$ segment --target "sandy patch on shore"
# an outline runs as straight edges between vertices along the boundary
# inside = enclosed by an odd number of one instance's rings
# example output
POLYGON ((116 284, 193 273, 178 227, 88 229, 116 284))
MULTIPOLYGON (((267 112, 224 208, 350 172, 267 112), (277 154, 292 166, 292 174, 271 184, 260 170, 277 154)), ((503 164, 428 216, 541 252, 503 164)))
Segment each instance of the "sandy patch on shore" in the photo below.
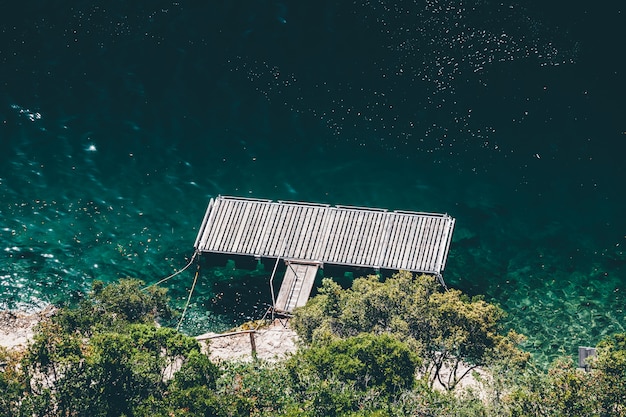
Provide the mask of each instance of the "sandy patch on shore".
MULTIPOLYGON (((297 343, 298 339, 296 333, 290 328, 287 321, 276 320, 269 326, 256 330, 252 335, 256 349, 256 354, 257 358, 270 361, 278 361, 293 353, 297 350, 297 343)), ((209 355, 212 361, 249 361, 253 359, 252 348, 251 333, 246 333, 230 334, 226 335, 213 333, 208 333, 195 338, 200 341, 204 351, 209 351, 209 355)))

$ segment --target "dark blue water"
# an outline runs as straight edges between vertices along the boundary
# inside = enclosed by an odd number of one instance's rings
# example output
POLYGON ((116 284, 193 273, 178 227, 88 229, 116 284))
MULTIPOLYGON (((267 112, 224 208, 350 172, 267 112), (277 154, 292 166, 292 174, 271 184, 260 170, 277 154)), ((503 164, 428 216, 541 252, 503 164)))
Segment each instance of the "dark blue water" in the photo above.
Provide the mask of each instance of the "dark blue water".
MULTIPOLYGON (((463 1, 210 1, 95 2, 78 0, 65 2, 36 1, 20 5, 3 2, 0 25, 0 304, 4 307, 35 307, 45 302, 78 300, 96 278, 111 281, 128 275, 153 283, 186 265, 208 200, 219 194, 451 213, 458 221, 445 276, 447 284, 498 303, 509 313, 506 324, 529 337, 527 348, 541 358, 574 353, 577 345, 595 344, 603 335, 625 330, 626 254, 626 211, 624 155, 626 144, 624 61, 622 41, 626 27, 621 3, 612 1, 601 8, 587 2, 463 1)), ((229 266, 203 269, 185 326, 188 332, 222 329, 262 311, 270 296, 266 283, 270 271, 249 271, 229 266)), ((194 276, 191 269, 166 282, 174 298, 182 307, 194 276)))

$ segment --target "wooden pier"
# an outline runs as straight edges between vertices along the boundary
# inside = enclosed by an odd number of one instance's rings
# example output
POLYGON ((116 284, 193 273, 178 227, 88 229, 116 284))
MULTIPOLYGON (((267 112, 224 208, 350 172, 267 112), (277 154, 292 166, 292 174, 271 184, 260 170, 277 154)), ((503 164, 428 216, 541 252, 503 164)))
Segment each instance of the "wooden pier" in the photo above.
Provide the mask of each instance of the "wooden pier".
POLYGON ((446 262, 455 222, 454 218, 445 214, 399 211, 308 203, 277 201, 219 196, 210 201, 194 245, 197 252, 253 256, 259 258, 283 259, 296 266, 288 268, 278 299, 277 308, 288 312, 308 299, 318 267, 328 264, 379 269, 405 270, 436 275, 440 278, 446 262))

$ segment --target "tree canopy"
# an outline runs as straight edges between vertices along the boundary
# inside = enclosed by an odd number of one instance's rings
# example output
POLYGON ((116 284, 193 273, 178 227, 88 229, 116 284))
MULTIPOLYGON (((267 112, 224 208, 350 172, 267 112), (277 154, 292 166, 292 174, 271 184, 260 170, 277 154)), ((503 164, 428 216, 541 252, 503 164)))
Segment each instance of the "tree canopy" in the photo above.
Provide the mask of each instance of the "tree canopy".
POLYGON ((477 297, 471 298, 454 289, 443 292, 436 278, 428 275, 414 276, 404 270, 383 281, 374 275, 354 280, 351 288, 344 290, 334 281, 325 278, 318 294, 304 307, 297 310, 292 325, 303 340, 314 345, 327 343, 335 338, 345 338, 363 333, 386 334, 406 343, 423 359, 421 369, 423 374, 429 375, 431 384, 437 381, 443 386, 451 390, 475 368, 506 358, 511 365, 523 366, 529 357, 515 346, 520 341, 516 333, 503 334, 501 323, 504 313, 500 308, 477 297))

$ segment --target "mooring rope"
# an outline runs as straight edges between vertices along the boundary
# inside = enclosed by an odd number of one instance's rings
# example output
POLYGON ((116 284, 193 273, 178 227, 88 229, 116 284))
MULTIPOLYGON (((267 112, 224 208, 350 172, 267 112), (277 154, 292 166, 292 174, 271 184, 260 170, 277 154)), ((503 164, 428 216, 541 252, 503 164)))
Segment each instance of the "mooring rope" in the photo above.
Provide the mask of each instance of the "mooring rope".
POLYGON ((190 303, 190 301, 196 285, 200 269, 200 265, 198 263, 197 271, 196 271, 192 286, 186 303, 177 326, 176 329, 178 331, 184 318, 185 314, 190 303))
POLYGON ((170 279, 185 271, 194 261, 198 253, 196 250, 191 258, 189 262, 185 267, 178 271, 166 277, 155 283, 149 285, 142 289, 145 290, 154 286, 160 285, 161 283, 165 282, 170 279))

